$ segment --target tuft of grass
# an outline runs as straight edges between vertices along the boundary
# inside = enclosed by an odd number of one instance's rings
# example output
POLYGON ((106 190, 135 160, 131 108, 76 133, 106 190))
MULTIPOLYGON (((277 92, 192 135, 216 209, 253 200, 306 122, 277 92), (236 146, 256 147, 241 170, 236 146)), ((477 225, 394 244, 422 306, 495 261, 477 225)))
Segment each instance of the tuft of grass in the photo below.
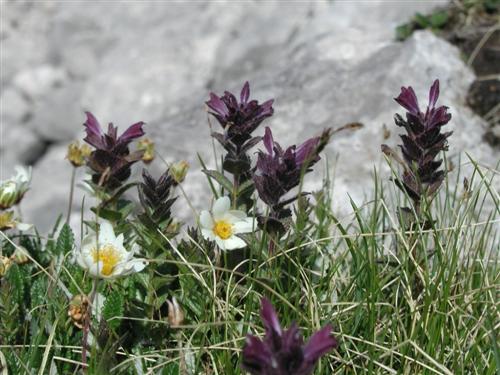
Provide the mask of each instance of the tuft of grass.
MULTIPOLYGON (((390 181, 382 180, 375 170, 371 199, 360 206, 351 200, 352 212, 348 217, 337 217, 331 208, 333 201, 344 198, 332 195, 332 181, 326 176, 322 190, 299 199, 296 205, 292 227, 269 255, 267 234, 259 231, 249 236, 249 249, 222 254, 219 262, 213 258, 213 248, 193 231, 184 230, 182 242, 163 237, 172 254, 149 259, 152 263, 168 265, 176 269, 177 283, 167 282, 165 291, 176 295, 185 315, 184 325, 169 327, 166 316, 150 313, 149 306, 162 306, 166 297, 156 287, 147 285, 142 273, 99 286, 98 293, 106 298, 102 324, 91 332, 88 374, 240 374, 241 351, 247 332, 263 334, 258 312, 262 295, 271 299, 285 327, 296 321, 306 337, 326 323, 332 323, 340 344, 338 350, 323 358, 315 374, 496 374, 500 365, 498 342, 500 276, 498 259, 500 199, 496 189, 499 169, 488 169, 469 158, 463 165, 471 172, 456 171, 455 178, 450 174, 441 192, 432 204, 430 225, 408 227, 397 209, 407 200, 390 181), (143 293, 147 296, 148 305, 135 304, 136 296, 143 293)), ((70 251, 76 245, 70 228, 64 224, 58 235, 9 238, 2 232, 2 253, 9 257, 21 244, 31 259, 28 263, 12 266, 0 282, 0 365, 12 374, 78 374, 81 370, 82 333, 67 316, 71 295, 91 292, 90 278, 71 262, 70 251)))

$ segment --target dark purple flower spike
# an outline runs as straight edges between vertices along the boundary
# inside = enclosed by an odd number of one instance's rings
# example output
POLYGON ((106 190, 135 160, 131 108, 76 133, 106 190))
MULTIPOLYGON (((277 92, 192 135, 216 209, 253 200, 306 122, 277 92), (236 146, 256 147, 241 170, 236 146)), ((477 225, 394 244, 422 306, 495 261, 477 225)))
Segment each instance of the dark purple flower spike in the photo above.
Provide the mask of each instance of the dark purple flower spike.
MULTIPOLYGON (((233 184, 236 189, 247 181, 251 179, 251 159, 247 154, 251 148, 261 141, 262 137, 251 135, 265 119, 273 115, 273 99, 267 101, 261 104, 256 100, 250 100, 250 87, 247 81, 241 90, 238 101, 235 95, 227 91, 220 97, 213 93, 210 94, 210 100, 206 102, 209 110, 209 114, 215 117, 224 130, 224 133, 214 132, 211 135, 223 146, 226 151, 223 162, 223 169, 233 175, 233 184)), ((237 197, 237 205, 245 204, 248 210, 253 204, 252 194, 254 190, 252 187, 247 189, 237 197)))
MULTIPOLYGON (((396 180, 396 184, 410 196, 417 210, 423 197, 431 198, 436 193, 445 177, 445 171, 439 169, 443 159, 435 160, 440 151, 446 151, 448 147, 448 138, 453 132, 441 132, 441 127, 445 125, 450 121, 451 117, 446 106, 435 107, 439 96, 439 80, 435 80, 430 89, 428 105, 425 114, 421 111, 413 87, 402 87, 400 95, 395 100, 407 110, 406 119, 398 114, 395 115, 395 123, 406 130, 406 134, 400 135, 403 143, 401 147, 404 163, 404 171, 400 179, 396 180)), ((388 146, 383 145, 383 151, 392 152, 388 146)))
POLYGON ((86 111, 87 119, 84 125, 86 134, 85 141, 96 149, 89 155, 88 165, 93 171, 92 179, 94 183, 102 185, 110 189, 114 189, 120 186, 131 174, 131 165, 141 159, 143 151, 137 151, 131 154, 128 146, 134 140, 144 135, 143 127, 145 123, 139 122, 130 126, 122 135, 118 137, 117 129, 111 122, 108 126, 108 130, 105 134, 101 126, 92 113, 86 111))
POLYGON ((276 312, 269 300, 263 298, 261 302, 261 316, 265 329, 265 336, 263 340, 252 335, 248 335, 243 351, 242 367, 251 374, 256 375, 307 375, 312 373, 320 357, 338 346, 337 340, 333 337, 331 325, 327 325, 313 335, 305 345, 301 334, 295 323, 287 330, 282 330, 276 312))
POLYGON ((301 176, 306 173, 312 171, 311 167, 320 160, 320 153, 329 141, 331 133, 331 129, 327 129, 320 136, 311 138, 298 146, 292 145, 284 150, 274 139, 270 128, 266 127, 265 134, 263 141, 266 151, 259 151, 256 166, 253 172, 253 177, 254 183, 260 198, 270 207, 271 211, 269 218, 265 219, 259 218, 259 224, 269 232, 279 232, 285 230, 281 220, 291 216, 291 211, 285 208, 285 206, 297 199, 298 195, 289 199, 284 200, 283 198, 287 193, 300 184, 301 176))
POLYGON ((237 101, 236 96, 226 90, 223 96, 219 97, 213 93, 210 94, 210 100, 206 102, 210 110, 209 113, 215 117, 225 131, 225 133, 222 138, 224 141, 223 146, 228 147, 225 143, 230 142, 238 149, 242 148, 245 142, 252 138, 253 131, 268 117, 272 116, 274 111, 272 107, 274 100, 271 99, 260 105, 257 100, 249 100, 250 94, 249 82, 245 82, 240 94, 240 102, 237 101))

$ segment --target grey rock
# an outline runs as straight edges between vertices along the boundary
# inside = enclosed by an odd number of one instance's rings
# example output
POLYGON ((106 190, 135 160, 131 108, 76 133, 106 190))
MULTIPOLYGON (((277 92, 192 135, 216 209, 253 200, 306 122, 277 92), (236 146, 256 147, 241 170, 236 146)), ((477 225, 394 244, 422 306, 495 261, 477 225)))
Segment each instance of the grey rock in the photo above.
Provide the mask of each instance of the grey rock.
MULTIPOLYGON (((46 233, 51 230, 59 216, 62 216, 65 220, 68 207, 71 176, 73 166, 65 159, 66 153, 66 146, 53 146, 33 168, 31 188, 23 199, 22 204, 23 219, 26 222, 35 224, 41 233, 46 233)), ((73 213, 80 212, 84 193, 81 189, 75 188, 73 204, 73 213)), ((73 228, 78 228, 80 224, 80 218, 73 214, 71 223, 73 228)), ((78 168, 77 173, 76 182, 81 181, 84 172, 82 168, 78 168)), ((85 203, 89 205, 92 201, 88 196, 85 203)))
POLYGON ((35 132, 43 139, 50 142, 70 141, 77 137, 82 132, 84 119, 84 109, 81 103, 81 85, 77 83, 70 83, 53 89, 50 94, 37 99, 33 108, 33 114, 29 124, 30 128, 35 132))
POLYGON ((30 98, 35 99, 45 96, 50 95, 51 91, 62 85, 67 79, 67 74, 65 70, 61 68, 46 64, 29 69, 23 70, 16 74, 13 80, 14 86, 30 98))
POLYGON ((18 90, 12 87, 9 87, 1 93, 0 98, 0 120, 3 124, 8 123, 12 124, 12 123, 16 124, 25 122, 28 117, 30 113, 30 104, 23 96, 18 90))
POLYGON ((2 126, 0 128, 0 145, 1 175, 0 179, 8 178, 13 171, 16 165, 23 165, 32 164, 44 150, 45 146, 43 142, 39 139, 35 133, 25 126, 19 124, 15 125, 9 122, 2 122, 2 126))
MULTIPOLYGON (((20 101, 8 116, 13 131, 2 130, 2 137, 15 144, 14 136, 29 139, 28 145, 43 145, 44 141, 56 142, 35 166, 32 192, 23 207, 27 215, 44 230, 50 227, 59 212, 65 212, 71 167, 64 159, 67 141, 80 134, 85 110, 93 111, 103 125, 111 121, 122 129, 139 120, 146 121, 147 134, 156 142, 158 151, 167 162, 187 159, 192 166, 184 185, 191 204, 198 210, 209 206, 210 195, 196 156, 197 151, 211 168, 215 165, 204 103, 210 91, 239 90, 246 79, 252 83, 252 96, 262 100, 275 97, 275 115, 267 123, 283 145, 298 143, 329 126, 337 127, 358 120, 366 125, 361 131, 337 134, 327 150, 330 172, 335 174, 335 206, 345 212, 349 211, 347 193, 359 203, 369 194, 374 164, 387 178, 388 169, 380 151, 380 143, 394 145, 399 142, 392 118, 395 111, 403 112, 392 99, 403 85, 413 85, 422 98, 435 77, 441 79, 442 103, 449 105, 454 118, 448 127, 456 132, 451 138, 449 157, 456 161, 460 152, 466 150, 484 164, 494 166, 499 155, 481 140, 486 125, 465 106, 465 94, 474 76, 461 60, 457 50, 429 32, 417 33, 405 43, 393 42, 394 28, 417 12, 425 12, 447 1, 373 1, 360 3, 343 1, 323 2, 188 2, 184 3, 134 2, 126 5, 103 2, 56 4, 48 2, 19 2, 17 6, 7 5, 0 34, 2 39, 2 93, 13 88, 29 100, 27 110, 20 101), (391 139, 383 140, 383 124, 391 131, 391 139), (29 129, 21 121, 31 114, 29 129)), ((29 151, 2 147, 2 159, 12 163, 26 160, 29 151)), ((317 173, 309 178, 305 189, 319 188, 326 163, 317 165, 317 173)), ((181 197, 174 209, 191 223, 195 215, 181 197)), ((155 175, 164 171, 165 164, 158 158, 151 167, 155 175)), ((7 99, 14 103, 20 98, 7 93, 7 99)), ((139 164, 133 167, 137 176, 141 168, 139 164)))
MULTIPOLYGON (((380 143, 398 144, 397 130, 392 121, 394 113, 404 111, 391 99, 397 96, 401 85, 412 85, 423 100, 427 97, 427 91, 435 78, 440 78, 442 95, 439 102, 448 105, 453 116, 449 128, 456 131, 450 140, 449 158, 456 161, 460 151, 469 151, 480 161, 492 166, 499 155, 481 140, 486 124, 463 105, 467 89, 475 77, 461 59, 458 50, 428 31, 417 33, 405 43, 390 43, 361 60, 355 56, 353 64, 347 64, 342 59, 325 57, 324 39, 319 47, 315 39, 287 54, 286 65, 266 65, 252 73, 254 95, 261 100, 275 97, 275 115, 266 123, 272 128, 276 138, 284 145, 296 144, 316 134, 326 127, 338 127, 346 123, 358 121, 364 124, 364 128, 354 133, 337 134, 327 149, 330 161, 335 160, 336 207, 346 213, 350 210, 347 193, 360 205, 370 190, 374 165, 388 176, 389 171, 380 151, 380 143), (393 135, 387 140, 383 140, 383 127, 385 123, 393 135), (269 79, 258 79, 263 76, 269 79)), ((193 150, 201 151, 203 156, 210 158, 211 144, 208 140, 209 130, 206 126, 206 113, 198 109, 201 98, 197 97, 175 116, 159 120, 149 130, 167 154, 187 157, 190 162, 197 166, 196 156, 189 153, 193 150)), ((191 196, 195 206, 208 201, 208 193, 202 194, 199 189, 203 186, 203 177, 195 173, 191 196)), ((309 177, 306 189, 320 188, 323 171, 319 166, 317 174, 309 177)), ((229 75, 227 87, 236 91, 242 84, 241 77, 229 75)), ((246 54, 240 59, 251 58, 246 54)), ((328 47, 335 48, 335 43, 328 47)))

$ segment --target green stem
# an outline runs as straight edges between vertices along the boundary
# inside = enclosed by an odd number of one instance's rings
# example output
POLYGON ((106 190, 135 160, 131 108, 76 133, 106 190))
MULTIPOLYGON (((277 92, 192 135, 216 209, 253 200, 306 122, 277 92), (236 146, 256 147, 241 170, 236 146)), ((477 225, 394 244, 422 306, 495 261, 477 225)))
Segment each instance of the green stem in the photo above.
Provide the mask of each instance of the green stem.
POLYGON ((70 224, 69 223, 72 210, 73 197, 74 193, 74 188, 76 172, 76 168, 74 167, 73 166, 72 171, 70 186, 70 189, 68 207, 66 221, 66 223, 70 224))
POLYGON ((88 368, 86 367, 87 361, 87 349, 88 335, 90 328, 92 316, 92 310, 94 301, 97 291, 99 279, 95 278, 93 281, 92 289, 89 300, 89 306, 86 314, 84 327, 82 343, 82 356, 83 372, 86 373, 88 368))
POLYGON ((234 174, 233 177, 233 209, 237 209, 237 203, 239 184, 239 176, 238 174, 234 174))

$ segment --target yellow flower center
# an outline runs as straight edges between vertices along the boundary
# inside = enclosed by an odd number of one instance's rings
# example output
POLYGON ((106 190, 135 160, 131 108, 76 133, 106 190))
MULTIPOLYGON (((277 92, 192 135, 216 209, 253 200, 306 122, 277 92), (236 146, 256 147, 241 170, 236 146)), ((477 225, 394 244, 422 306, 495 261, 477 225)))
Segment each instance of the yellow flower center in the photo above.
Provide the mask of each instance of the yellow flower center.
POLYGON ((100 260, 103 264, 103 267, 101 273, 106 276, 108 276, 112 273, 114 268, 118 263, 122 259, 119 252, 112 244, 107 244, 99 249, 95 248, 91 252, 94 263, 98 263, 100 260))
POLYGON ((233 233, 232 224, 229 223, 223 220, 219 220, 221 221, 216 221, 214 226, 213 229, 214 234, 224 240, 227 239, 232 236, 233 233))

